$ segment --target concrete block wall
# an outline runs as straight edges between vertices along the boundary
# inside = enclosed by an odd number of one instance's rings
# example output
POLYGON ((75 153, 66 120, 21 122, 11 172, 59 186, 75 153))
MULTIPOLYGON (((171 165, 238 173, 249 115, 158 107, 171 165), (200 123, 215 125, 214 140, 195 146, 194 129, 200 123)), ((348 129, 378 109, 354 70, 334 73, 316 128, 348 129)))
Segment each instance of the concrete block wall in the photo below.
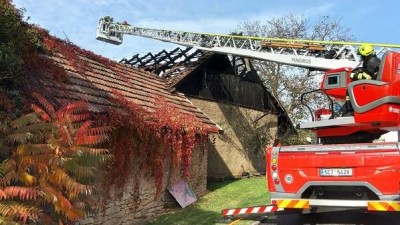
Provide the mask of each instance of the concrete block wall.
POLYGON ((207 100, 194 98, 190 98, 190 101, 216 123, 224 130, 222 134, 214 134, 210 135, 211 139, 214 144, 210 146, 208 154, 208 177, 217 179, 222 178, 237 177, 241 177, 245 175, 257 175, 265 173, 265 148, 259 139, 261 138, 268 139, 270 143, 273 143, 277 132, 277 125, 278 119, 276 115, 262 111, 247 108, 229 104, 219 103, 207 100), (254 131, 258 129, 258 134, 254 131), (265 137, 260 136, 265 135, 265 137))

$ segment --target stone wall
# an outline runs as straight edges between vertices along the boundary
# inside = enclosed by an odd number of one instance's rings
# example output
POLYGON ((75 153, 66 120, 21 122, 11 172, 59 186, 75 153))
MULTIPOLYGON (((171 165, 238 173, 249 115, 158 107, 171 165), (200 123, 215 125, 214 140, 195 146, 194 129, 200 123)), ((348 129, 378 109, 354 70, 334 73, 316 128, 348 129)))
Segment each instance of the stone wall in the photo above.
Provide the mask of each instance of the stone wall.
POLYGON ((208 116, 224 130, 222 134, 214 134, 210 136, 214 144, 210 146, 208 156, 208 178, 217 178, 238 177, 256 174, 261 174, 265 173, 265 145, 274 141, 277 130, 277 116, 269 113, 256 110, 233 105, 214 102, 202 99, 190 98, 191 102, 208 116))
MULTIPOLYGON (((135 169, 136 176, 130 177, 124 188, 122 196, 111 199, 105 209, 97 215, 91 216, 79 222, 78 224, 105 225, 123 225, 142 224, 146 219, 153 218, 163 212, 165 207, 179 207, 179 205, 168 191, 167 188, 169 182, 173 184, 181 180, 180 174, 172 174, 170 178, 170 161, 166 160, 164 166, 164 176, 162 190, 160 197, 158 199, 154 199, 156 190, 154 179, 151 175, 151 171, 146 171, 135 169), (136 181, 139 181, 139 185, 135 188, 136 181)), ((203 151, 198 148, 196 148, 193 152, 192 164, 190 168, 190 174, 191 176, 188 182, 189 185, 198 198, 208 193, 206 188, 207 182, 207 148, 203 151)))

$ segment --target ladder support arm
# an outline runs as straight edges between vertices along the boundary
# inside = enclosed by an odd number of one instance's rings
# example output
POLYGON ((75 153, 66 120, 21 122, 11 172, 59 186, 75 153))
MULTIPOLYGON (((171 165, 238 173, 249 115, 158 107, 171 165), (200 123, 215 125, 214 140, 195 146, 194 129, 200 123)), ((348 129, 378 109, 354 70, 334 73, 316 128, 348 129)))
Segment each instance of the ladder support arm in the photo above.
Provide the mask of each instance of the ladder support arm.
MULTIPOLYGON (((181 31, 158 29, 143 28, 132 26, 127 23, 114 23, 112 18, 101 18, 97 28, 96 39, 118 45, 123 42, 123 35, 131 35, 149 38, 175 44, 223 54, 229 54, 256 59, 270 61, 300 67, 313 69, 322 71, 344 67, 350 67, 354 68, 360 64, 360 60, 356 53, 357 46, 363 43, 351 42, 338 42, 326 41, 304 40, 296 40, 276 38, 269 38, 229 35, 181 31)), ((400 48, 400 45, 374 44, 380 48, 377 53, 382 54, 392 47, 400 48)))

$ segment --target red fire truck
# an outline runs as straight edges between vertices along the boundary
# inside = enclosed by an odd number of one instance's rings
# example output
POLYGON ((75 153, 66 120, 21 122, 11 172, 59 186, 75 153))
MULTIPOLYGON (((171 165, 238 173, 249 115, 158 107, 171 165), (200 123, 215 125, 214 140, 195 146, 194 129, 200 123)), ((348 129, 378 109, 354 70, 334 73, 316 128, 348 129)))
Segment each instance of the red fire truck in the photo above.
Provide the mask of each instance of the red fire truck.
POLYGON ((293 146, 269 147, 267 151, 267 172, 268 186, 271 197, 271 204, 283 208, 305 208, 325 206, 334 207, 364 208, 369 210, 388 211, 400 211, 400 149, 398 143, 372 143, 381 135, 392 130, 398 130, 400 122, 400 54, 395 52, 387 52, 383 58, 377 80, 363 80, 351 82, 349 76, 352 69, 344 68, 328 71, 324 76, 320 90, 328 96, 344 100, 349 95, 354 114, 349 116, 335 115, 333 107, 322 112, 329 118, 320 117, 316 120, 306 123, 300 124, 300 128, 309 129, 314 131, 322 144, 293 146))

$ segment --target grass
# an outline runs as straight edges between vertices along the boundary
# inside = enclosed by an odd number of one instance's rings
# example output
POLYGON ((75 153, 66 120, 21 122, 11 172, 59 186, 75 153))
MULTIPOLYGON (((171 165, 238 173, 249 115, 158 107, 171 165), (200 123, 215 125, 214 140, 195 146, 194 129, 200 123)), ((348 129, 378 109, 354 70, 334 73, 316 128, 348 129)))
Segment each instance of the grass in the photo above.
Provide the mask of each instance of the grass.
MULTIPOLYGON (((233 208, 263 205, 268 203, 269 197, 267 190, 265 177, 255 177, 246 179, 217 182, 211 182, 208 187, 209 193, 201 198, 195 203, 183 209, 178 209, 163 215, 145 224, 148 225, 154 225, 158 224, 169 225, 191 225, 195 224, 198 225, 205 224, 203 225, 219 224, 215 222, 221 218, 221 210, 227 208, 233 208)), ((236 225, 252 224, 248 221, 242 221, 236 225)))

